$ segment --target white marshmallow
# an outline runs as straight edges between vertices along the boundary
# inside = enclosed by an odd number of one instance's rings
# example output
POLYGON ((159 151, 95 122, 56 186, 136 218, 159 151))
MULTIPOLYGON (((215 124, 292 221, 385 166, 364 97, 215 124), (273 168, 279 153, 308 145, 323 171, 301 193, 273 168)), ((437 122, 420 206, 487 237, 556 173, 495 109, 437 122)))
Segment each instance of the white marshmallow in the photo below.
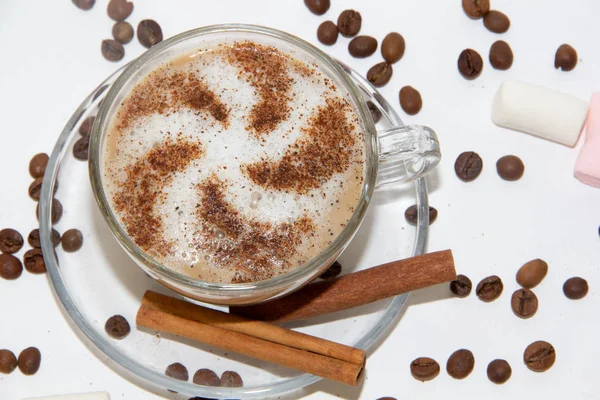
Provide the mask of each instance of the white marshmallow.
POLYGON ((106 392, 95 392, 93 393, 73 394, 63 395, 59 395, 43 397, 39 397, 24 399, 22 400, 110 400, 110 395, 106 392))

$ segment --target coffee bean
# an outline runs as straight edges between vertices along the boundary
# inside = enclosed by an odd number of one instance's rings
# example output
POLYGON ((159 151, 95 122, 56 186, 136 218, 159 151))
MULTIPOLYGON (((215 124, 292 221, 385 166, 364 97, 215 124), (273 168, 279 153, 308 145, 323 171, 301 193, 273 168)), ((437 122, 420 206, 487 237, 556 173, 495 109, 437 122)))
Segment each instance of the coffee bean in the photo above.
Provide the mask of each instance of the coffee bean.
POLYGON ((22 273, 23 269, 22 263, 19 259, 14 256, 10 254, 0 254, 0 277, 7 280, 14 280, 20 277, 22 273))
MULTIPOLYGON (((39 229, 33 229, 28 236, 27 240, 30 245, 35 248, 41 248, 40 232, 39 229)), ((61 238, 60 234, 54 229, 52 229, 52 234, 51 232, 52 238, 53 246, 56 247, 60 244, 61 238)))
POLYGON ((429 381, 437 377, 440 371, 440 367, 438 363, 434 360, 430 358, 426 357, 419 357, 411 362, 410 366, 410 370, 413 377, 418 380, 423 381, 429 381))
POLYGON ((322 279, 329 279, 333 278, 337 276, 341 273, 342 269, 342 265, 337 261, 335 261, 328 269, 319 276, 322 279))
POLYGON ((380 398, 376 399, 378 400, 397 400, 396 398, 392 397, 382 397, 380 398))
POLYGON ((217 387, 221 385, 221 381, 215 372, 209 369, 200 369, 196 371, 193 377, 193 381, 195 384, 207 386, 215 386, 217 387))
POLYGON ((546 275, 548 271, 548 264, 544 261, 540 259, 535 259, 524 264, 518 271, 516 275, 516 280, 522 287, 530 289, 536 287, 543 280, 546 275))
POLYGON ((165 371, 165 375, 178 380, 184 381, 188 381, 189 377, 187 368, 183 365, 180 363, 173 363, 167 367, 165 371))
POLYGON ((354 10, 346 10, 342 12, 338 18, 337 24, 339 31, 343 36, 347 37, 351 37, 356 35, 360 31, 362 23, 362 18, 360 13, 354 10))
POLYGON ((472 281, 466 276, 461 274, 457 276, 457 279, 450 282, 450 289, 453 294, 457 296, 462 298, 466 297, 470 294, 472 287, 472 281))
POLYGON ((313 13, 317 15, 322 15, 327 12, 330 7, 330 0, 304 0, 304 2, 307 8, 313 13))
POLYGON ((512 155, 508 155, 501 158, 497 161, 496 166, 498 174, 502 179, 509 181, 514 181, 518 180, 522 177, 524 173, 525 167, 521 159, 516 156, 512 155))
POLYGON ((88 135, 77 140, 74 145, 72 151, 75 158, 82 161, 87 161, 89 154, 89 141, 90 139, 88 135))
MULTIPOLYGON (((58 222, 61 218, 63 213, 63 209, 62 205, 59 200, 58 200, 54 198, 52 201, 51 210, 51 222, 54 224, 58 223, 58 222)), ((36 216, 39 221, 39 202, 36 208, 36 216)))
POLYGON ((382 116, 382 113, 378 107, 371 101, 367 101, 367 105, 371 114, 372 119, 375 124, 379 122, 382 116))
POLYGON ((157 44, 163 40, 163 35, 162 30, 158 23, 153 20, 147 19, 142 21, 138 24, 137 31, 137 36, 139 41, 144 47, 149 48, 157 44))
POLYGON ((476 79, 480 75, 483 68, 483 61, 481 57, 475 50, 471 49, 464 49, 460 54, 457 63, 460 74, 466 79, 471 80, 476 79))
POLYGON ((467 151, 460 154, 455 162, 454 168, 456 174, 458 178, 465 182, 470 182, 476 179, 480 174, 482 170, 483 166, 483 162, 481 158, 477 153, 471 151, 467 151))
POLYGON ((13 372, 16 368, 18 363, 17 359, 12 351, 5 349, 0 349, 0 373, 9 374, 13 372))
POLYGON ((95 4, 95 0, 72 0, 73 4, 79 8, 86 11, 92 9, 95 4))
POLYGON ((113 25, 112 32, 113 38, 117 41, 122 44, 126 44, 130 42, 133 38, 134 34, 134 30, 132 26, 127 22, 123 21, 119 21, 113 25))
POLYGON ((123 316, 119 315, 114 315, 107 320, 105 324, 105 330, 107 334, 113 338, 118 339, 122 339, 126 337, 130 332, 130 326, 127 320, 123 316))
POLYGON ((17 231, 13 229, 9 228, 5 228, 0 231, 0 251, 4 253, 12 254, 18 252, 22 248, 24 240, 21 234, 17 231))
POLYGON ((95 116, 91 116, 87 118, 81 123, 81 124, 78 131, 81 136, 84 137, 89 137, 90 134, 95 120, 95 116))
POLYGON ((125 52, 124 48, 121 43, 115 40, 111 39, 106 39, 102 41, 101 48, 102 55, 109 61, 116 62, 122 60, 124 56, 125 52))
POLYGON ((496 33, 505 33, 509 29, 510 25, 510 19, 503 13, 499 11, 493 10, 485 14, 483 18, 483 22, 485 27, 490 31, 496 33))
POLYGON ((586 296, 589 290, 588 282, 582 278, 578 277, 572 277, 565 282, 563 286, 563 291, 566 297, 573 300, 577 300, 582 298, 586 296))
POLYGON ((530 344, 526 349, 524 353, 524 362, 528 368, 536 372, 544 372, 551 368, 555 361, 556 355, 554 347, 550 343, 543 341, 537 341, 530 344))
POLYGON ((452 377, 456 379, 464 379, 472 372, 474 368, 475 360, 472 352, 466 349, 460 349, 453 353, 448 359, 446 368, 448 374, 452 377))
POLYGON ((123 21, 130 16, 133 11, 134 6, 132 2, 129 2, 125 0, 110 0, 107 9, 107 13, 110 18, 116 21, 123 21))
POLYGON ((34 156, 31 160, 29 166, 29 172, 32 177, 35 178, 43 177, 49 158, 47 154, 43 153, 39 153, 34 156))
POLYGON ((375 65, 368 70, 367 74, 367 78, 370 83, 377 87, 381 87, 387 84, 390 80, 392 76, 393 72, 392 66, 386 62, 382 62, 375 65))
POLYGON ((463 9, 467 16, 473 19, 479 19, 489 12, 490 4, 489 0, 462 0, 462 5, 463 9))
POLYGON ((18 366, 20 371, 25 375, 34 375, 39 369, 41 361, 41 353, 37 348, 33 347, 29 347, 21 352, 18 357, 18 366))
POLYGON ((319 25, 317 32, 317 37, 320 42, 326 45, 332 45, 336 43, 338 36, 338 30, 337 25, 331 21, 325 21, 319 25))
POLYGON ((396 32, 392 32, 387 34, 382 42, 381 48, 381 52, 384 59, 387 63, 391 64, 395 63, 400 60, 403 56, 405 51, 405 41, 402 35, 396 32))
POLYGON ((405 112, 410 115, 415 115, 421 110, 422 106, 422 99, 419 91, 410 86, 405 86, 400 90, 399 95, 400 105, 405 112))
POLYGON ((349 53, 354 57, 359 58, 365 58, 372 55, 376 51, 378 43, 376 39, 370 36, 362 35, 356 37, 349 42, 348 49, 349 53))
POLYGON ((39 177, 34 180, 30 185, 28 189, 29 196, 33 199, 37 201, 39 200, 41 192, 42 187, 43 177, 39 177))
POLYGON ((498 276, 493 275, 484 279, 477 285, 476 289, 476 293, 480 300, 485 302, 489 302, 493 301, 498 298, 501 294, 503 290, 503 284, 501 280, 498 276))
POLYGON ((97 89, 92 98, 92 101, 94 101, 107 89, 109 85, 104 85, 97 89))
POLYGON ((538 300, 536 295, 529 289, 523 288, 524 289, 519 289, 514 292, 511 298, 511 306, 514 313, 519 317, 525 319, 532 317, 537 311, 538 307, 538 300))
MULTIPOLYGON (((417 205, 412 205, 405 210, 405 217, 408 223, 414 226, 416 226, 418 222, 418 210, 417 205)), ((438 212, 436 208, 429 206, 429 224, 434 223, 437 218, 438 212)))
POLYGON ((557 50, 555 56, 555 62, 554 64, 556 69, 561 69, 564 71, 570 71, 576 67, 578 60, 578 56, 576 50, 571 46, 567 44, 562 44, 557 50))
POLYGON ((69 229, 63 233, 61 241, 62 247, 64 251, 69 252, 74 252, 80 249, 82 245, 83 241, 83 235, 79 230, 75 229, 69 229))
POLYGON ((500 70, 505 70, 509 69, 512 65, 514 56, 509 44, 504 41, 501 40, 494 42, 490 48, 489 61, 493 68, 500 70))
POLYGON ((487 371, 487 375, 490 381, 497 384, 502 384, 509 380, 512 374, 512 370, 509 363, 505 360, 497 359, 492 361, 488 364, 487 371))
POLYGON ((221 376, 220 382, 222 387, 243 387, 243 381, 240 375, 234 371, 225 371, 221 376))
POLYGON ((42 250, 37 248, 27 250, 23 256, 23 263, 27 271, 34 274, 41 274, 47 272, 46 268, 45 263, 43 256, 42 250))

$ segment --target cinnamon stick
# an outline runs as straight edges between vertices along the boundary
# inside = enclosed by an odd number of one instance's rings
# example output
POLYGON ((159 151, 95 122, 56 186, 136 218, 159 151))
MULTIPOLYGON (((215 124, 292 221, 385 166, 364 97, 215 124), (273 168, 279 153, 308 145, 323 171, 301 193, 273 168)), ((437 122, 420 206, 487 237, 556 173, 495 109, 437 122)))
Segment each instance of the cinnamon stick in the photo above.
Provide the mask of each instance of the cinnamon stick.
POLYGON ((230 312, 255 319, 278 323, 304 319, 315 316, 355 307, 415 290, 454 280, 456 276, 453 257, 451 250, 446 250, 392 262, 329 280, 312 283, 296 292, 282 298, 251 306, 230 306, 230 312))

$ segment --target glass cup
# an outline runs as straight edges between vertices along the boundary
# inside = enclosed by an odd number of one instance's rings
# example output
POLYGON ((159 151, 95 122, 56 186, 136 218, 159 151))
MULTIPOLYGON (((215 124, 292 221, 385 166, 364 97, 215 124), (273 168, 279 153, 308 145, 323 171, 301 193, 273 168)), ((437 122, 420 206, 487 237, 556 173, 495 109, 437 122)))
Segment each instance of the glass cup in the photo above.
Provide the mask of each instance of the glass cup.
POLYGON ((130 64, 111 87, 95 121, 91 135, 89 153, 89 169, 93 192, 99 207, 111 231, 119 243, 134 261, 149 275, 162 284, 187 297, 214 304, 229 305, 250 304, 268 300, 288 294, 315 279, 333 263, 347 246, 360 226, 369 205, 374 189, 396 183, 412 181, 426 174, 436 167, 441 157, 437 137, 431 128, 418 125, 403 126, 377 132, 367 104, 356 86, 340 64, 312 45, 290 34, 260 26, 232 24, 225 24, 200 28, 180 34, 156 45, 130 64), (209 48, 220 41, 248 40, 267 45, 272 45, 303 61, 316 64, 321 72, 345 92, 365 127, 365 146, 366 162, 364 183, 360 197, 354 212, 343 230, 326 249, 303 265, 288 272, 266 280, 249 283, 232 284, 216 283, 194 279, 164 266, 134 243, 116 217, 111 207, 104 188, 102 168, 103 146, 111 120, 119 105, 133 87, 149 73, 165 61, 201 48, 209 48))

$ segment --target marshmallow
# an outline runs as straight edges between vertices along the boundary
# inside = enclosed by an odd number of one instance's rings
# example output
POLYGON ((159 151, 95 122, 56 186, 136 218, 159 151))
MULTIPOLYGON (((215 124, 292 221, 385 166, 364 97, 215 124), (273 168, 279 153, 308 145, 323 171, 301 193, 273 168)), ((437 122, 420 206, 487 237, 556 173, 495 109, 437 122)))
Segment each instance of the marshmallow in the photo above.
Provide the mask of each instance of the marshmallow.
POLYGON ((25 399, 22 400, 110 400, 110 395, 106 392, 96 392, 92 393, 78 394, 60 395, 25 399))
POLYGON ((596 187, 600 187, 600 93, 594 93, 591 98, 589 111, 587 119, 585 139, 584 143, 581 149, 575 165, 575 176, 584 183, 596 187))
POLYGON ((497 125, 527 133, 572 147, 576 144, 586 118, 588 106, 586 102, 578 98, 536 85, 517 81, 505 81, 501 85, 496 94, 493 101, 491 117, 493 122, 497 125))

